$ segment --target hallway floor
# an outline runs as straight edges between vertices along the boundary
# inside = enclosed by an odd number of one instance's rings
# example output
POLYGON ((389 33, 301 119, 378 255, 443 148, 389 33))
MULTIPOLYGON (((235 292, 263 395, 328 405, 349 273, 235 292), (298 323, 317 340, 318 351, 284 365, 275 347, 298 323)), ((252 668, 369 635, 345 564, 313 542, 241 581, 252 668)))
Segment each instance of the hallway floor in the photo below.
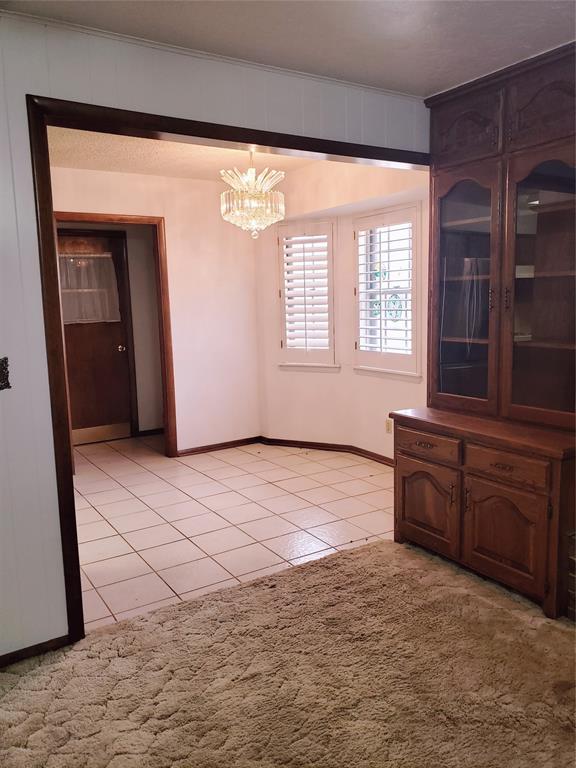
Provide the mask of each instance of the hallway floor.
POLYGON ((160 436, 80 446, 75 450, 76 474, 74 479, 86 630, 243 582, 379 538, 392 539, 393 526, 393 470, 386 466, 348 453, 257 444, 170 459, 162 455, 160 436))

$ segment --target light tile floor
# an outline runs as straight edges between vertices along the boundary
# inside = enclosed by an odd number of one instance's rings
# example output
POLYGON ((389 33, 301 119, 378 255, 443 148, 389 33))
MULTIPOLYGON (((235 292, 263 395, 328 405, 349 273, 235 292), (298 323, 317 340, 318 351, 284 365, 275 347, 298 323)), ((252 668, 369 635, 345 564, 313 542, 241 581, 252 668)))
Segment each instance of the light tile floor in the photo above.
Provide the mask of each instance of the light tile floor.
POLYGON ((76 474, 74 479, 85 620, 87 630, 310 561, 369 541, 393 538, 393 470, 384 465, 346 453, 256 444, 172 459, 162 456, 159 436, 82 446, 75 450, 76 474))

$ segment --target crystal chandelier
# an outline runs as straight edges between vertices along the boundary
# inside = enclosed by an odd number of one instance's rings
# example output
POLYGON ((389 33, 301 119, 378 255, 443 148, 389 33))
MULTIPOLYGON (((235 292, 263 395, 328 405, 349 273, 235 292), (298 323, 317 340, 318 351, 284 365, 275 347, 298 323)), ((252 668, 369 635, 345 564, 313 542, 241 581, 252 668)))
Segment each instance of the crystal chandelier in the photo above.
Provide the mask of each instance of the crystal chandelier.
POLYGON ((233 189, 221 192, 221 214, 224 219, 245 231, 251 232, 252 238, 256 239, 261 231, 273 224, 284 219, 285 213, 284 194, 278 191, 273 191, 273 187, 285 178, 284 172, 271 170, 266 167, 258 176, 252 160, 252 153, 250 153, 250 166, 244 174, 236 168, 232 170, 220 170, 220 177, 233 189))

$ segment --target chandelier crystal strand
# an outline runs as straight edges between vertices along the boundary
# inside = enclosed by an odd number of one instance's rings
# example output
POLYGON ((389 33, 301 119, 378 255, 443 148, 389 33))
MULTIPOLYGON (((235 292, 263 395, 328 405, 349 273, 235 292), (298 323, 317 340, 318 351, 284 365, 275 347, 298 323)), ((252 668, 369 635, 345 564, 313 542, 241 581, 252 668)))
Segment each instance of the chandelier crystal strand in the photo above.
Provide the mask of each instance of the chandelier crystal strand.
POLYGON ((245 231, 250 231, 253 238, 257 238, 260 232, 275 223, 284 219, 285 215, 284 194, 272 188, 285 178, 284 172, 271 170, 267 167, 257 176, 256 169, 252 164, 252 153, 250 153, 250 166, 244 173, 237 169, 220 171, 220 176, 232 189, 221 193, 221 214, 224 219, 245 231))

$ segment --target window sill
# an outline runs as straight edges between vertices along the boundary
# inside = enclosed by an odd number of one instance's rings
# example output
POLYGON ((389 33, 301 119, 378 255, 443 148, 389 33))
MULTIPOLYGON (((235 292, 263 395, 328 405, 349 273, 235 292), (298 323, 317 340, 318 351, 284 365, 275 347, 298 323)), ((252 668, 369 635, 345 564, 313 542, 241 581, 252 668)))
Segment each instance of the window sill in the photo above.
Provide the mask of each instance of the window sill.
POLYGON ((368 366, 354 366, 353 370, 361 374, 368 375, 373 375, 394 378, 403 379, 408 378, 416 383, 421 382, 423 378, 421 373, 407 372, 390 369, 368 366))
POLYGON ((325 372, 330 372, 335 373, 341 370, 341 364, 307 363, 300 363, 282 362, 277 365, 280 369, 300 371, 325 372))

